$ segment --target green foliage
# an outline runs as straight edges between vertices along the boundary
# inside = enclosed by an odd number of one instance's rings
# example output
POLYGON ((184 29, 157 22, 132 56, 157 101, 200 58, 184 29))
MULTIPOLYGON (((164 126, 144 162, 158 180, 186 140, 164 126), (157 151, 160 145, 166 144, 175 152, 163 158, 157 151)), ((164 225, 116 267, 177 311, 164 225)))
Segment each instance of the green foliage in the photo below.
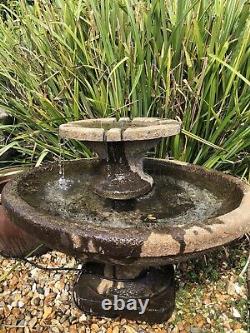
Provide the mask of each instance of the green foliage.
MULTIPOLYGON (((84 118, 114 116, 142 116, 179 117, 183 123, 183 130, 181 134, 162 143, 155 153, 164 158, 167 153, 177 159, 203 165, 209 168, 215 168, 248 177, 250 159, 249 155, 250 139, 250 33, 250 6, 247 0, 214 1, 208 0, 64 0, 47 1, 35 0, 33 7, 23 0, 12 4, 5 20, 0 21, 0 105, 16 117, 18 125, 9 129, 13 136, 2 151, 11 147, 24 154, 25 162, 46 158, 54 158, 59 155, 58 127, 61 123, 84 118)), ((66 146, 65 153, 67 159, 82 155, 87 157, 89 153, 80 143, 69 141, 66 146)))

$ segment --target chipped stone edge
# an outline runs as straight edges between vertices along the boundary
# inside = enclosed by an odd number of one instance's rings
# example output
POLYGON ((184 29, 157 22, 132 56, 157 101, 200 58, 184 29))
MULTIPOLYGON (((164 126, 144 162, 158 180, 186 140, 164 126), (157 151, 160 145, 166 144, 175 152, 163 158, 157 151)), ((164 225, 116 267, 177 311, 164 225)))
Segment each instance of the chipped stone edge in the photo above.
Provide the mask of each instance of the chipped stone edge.
POLYGON ((59 133, 60 137, 67 139, 72 139, 84 141, 104 141, 104 136, 105 132, 103 128, 77 127, 70 126, 70 124, 71 123, 67 124, 60 125, 59 129, 59 133))
POLYGON ((149 117, 137 117, 132 120, 126 117, 121 117, 118 122, 115 118, 102 118, 82 120, 60 125, 59 130, 59 134, 62 138, 73 139, 84 141, 97 141, 101 142, 105 141, 109 142, 126 141, 137 141, 148 140, 171 136, 178 134, 181 129, 181 123, 175 120, 149 117), (135 127, 130 127, 122 131, 123 130, 115 125, 118 123, 130 123, 135 127), (103 124, 114 126, 114 127, 106 131, 105 129, 100 127, 103 124))

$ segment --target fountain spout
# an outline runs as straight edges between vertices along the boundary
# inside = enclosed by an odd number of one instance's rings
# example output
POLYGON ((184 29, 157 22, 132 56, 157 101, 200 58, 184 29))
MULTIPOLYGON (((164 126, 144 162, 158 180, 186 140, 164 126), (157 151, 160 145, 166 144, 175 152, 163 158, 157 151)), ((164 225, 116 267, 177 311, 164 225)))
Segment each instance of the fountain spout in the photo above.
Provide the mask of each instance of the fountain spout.
POLYGON ((181 124, 177 121, 157 118, 138 118, 131 120, 128 118, 121 118, 117 120, 114 118, 104 118, 71 122, 60 126, 59 131, 60 136, 64 138, 73 139, 84 141, 87 146, 97 153, 101 161, 99 168, 99 176, 93 186, 93 190, 99 195, 106 198, 118 200, 127 200, 142 196, 150 191, 153 185, 153 178, 143 171, 143 158, 146 152, 155 146, 164 137, 175 135, 179 133, 181 124))

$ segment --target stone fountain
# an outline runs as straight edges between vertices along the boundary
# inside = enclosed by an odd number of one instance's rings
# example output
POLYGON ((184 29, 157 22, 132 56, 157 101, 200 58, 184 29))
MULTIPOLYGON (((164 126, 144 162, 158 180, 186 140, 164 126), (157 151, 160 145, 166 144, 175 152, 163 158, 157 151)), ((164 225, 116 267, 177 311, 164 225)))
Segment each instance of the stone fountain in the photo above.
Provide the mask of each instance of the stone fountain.
POLYGON ((250 187, 238 179, 219 172, 206 170, 201 167, 180 162, 157 159, 143 158, 146 152, 155 146, 161 139, 178 134, 180 130, 180 122, 173 120, 150 118, 136 118, 132 120, 128 118, 108 118, 72 122, 60 126, 60 136, 64 138, 80 140, 98 154, 98 158, 65 162, 63 173, 59 172, 58 163, 51 163, 31 170, 12 181, 5 187, 2 199, 4 206, 13 222, 40 239, 50 247, 74 256, 84 264, 73 287, 73 295, 76 305, 85 312, 99 316, 114 317, 118 316, 150 322, 159 322, 169 319, 174 309, 175 301, 174 263, 206 253, 234 240, 250 231, 250 187), (145 306, 142 312, 142 302, 145 306))

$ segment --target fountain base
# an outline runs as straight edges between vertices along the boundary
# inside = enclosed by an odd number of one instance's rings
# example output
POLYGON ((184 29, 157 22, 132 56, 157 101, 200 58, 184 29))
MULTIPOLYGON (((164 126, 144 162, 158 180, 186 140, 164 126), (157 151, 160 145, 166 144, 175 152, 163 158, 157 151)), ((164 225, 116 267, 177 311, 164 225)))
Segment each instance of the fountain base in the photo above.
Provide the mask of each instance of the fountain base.
POLYGON ((139 271, 136 267, 131 269, 126 266, 116 266, 93 263, 87 263, 79 274, 73 290, 74 300, 75 304, 84 312, 101 317, 108 317, 110 318, 121 317, 132 320, 146 321, 153 323, 158 323, 168 320, 172 315, 175 305, 175 289, 174 270, 173 266, 169 265, 156 268, 147 268, 139 271))

